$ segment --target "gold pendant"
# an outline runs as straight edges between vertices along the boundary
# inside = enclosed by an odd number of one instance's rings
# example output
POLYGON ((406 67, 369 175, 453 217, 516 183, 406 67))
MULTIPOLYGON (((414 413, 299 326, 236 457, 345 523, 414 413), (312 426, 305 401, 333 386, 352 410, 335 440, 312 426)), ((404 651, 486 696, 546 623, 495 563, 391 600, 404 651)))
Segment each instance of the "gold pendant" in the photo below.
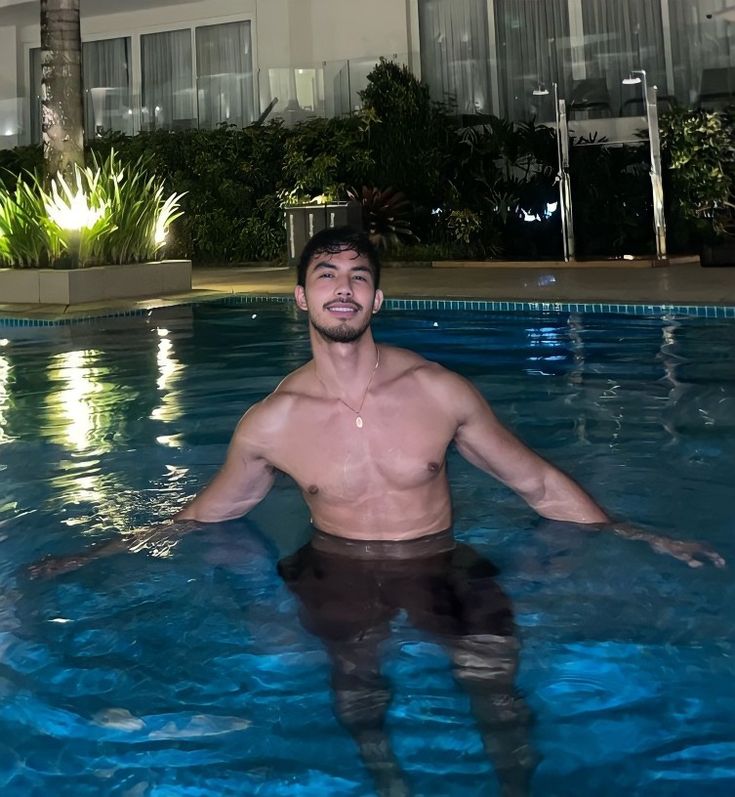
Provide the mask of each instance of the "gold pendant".
POLYGON ((363 420, 360 415, 357 415, 355 422, 356 427, 360 429, 363 428, 363 420))

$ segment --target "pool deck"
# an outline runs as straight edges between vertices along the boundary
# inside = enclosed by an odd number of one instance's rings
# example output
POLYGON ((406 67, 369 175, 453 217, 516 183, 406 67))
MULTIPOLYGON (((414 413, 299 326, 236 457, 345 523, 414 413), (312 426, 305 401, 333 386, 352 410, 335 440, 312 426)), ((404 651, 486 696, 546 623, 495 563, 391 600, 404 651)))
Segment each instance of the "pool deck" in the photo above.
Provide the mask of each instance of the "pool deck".
MULTIPOLYGON (((623 264, 611 266, 549 263, 542 264, 436 267, 388 267, 383 270, 381 285, 386 297, 398 299, 406 298, 463 299, 564 303, 583 303, 587 302, 635 304, 735 306, 735 267, 705 268, 690 263, 674 264, 656 268, 631 267, 623 264)), ((0 304, 0 318, 50 321, 164 307, 190 302, 212 300, 234 294, 273 296, 292 295, 295 279, 295 269, 262 267, 201 267, 193 269, 192 292, 142 300, 117 300, 78 305, 36 305, 0 304)))

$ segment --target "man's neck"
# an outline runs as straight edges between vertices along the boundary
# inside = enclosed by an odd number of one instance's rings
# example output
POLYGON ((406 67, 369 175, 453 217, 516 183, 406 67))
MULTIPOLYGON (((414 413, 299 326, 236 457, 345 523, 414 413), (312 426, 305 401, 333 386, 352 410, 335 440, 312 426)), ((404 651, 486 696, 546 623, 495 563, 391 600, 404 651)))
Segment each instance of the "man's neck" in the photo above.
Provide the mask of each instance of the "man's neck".
POLYGON ((343 343, 327 341, 315 330, 311 330, 311 343, 317 376, 328 391, 336 397, 343 397, 351 392, 358 393, 375 370, 378 354, 378 349, 368 328, 358 340, 350 343, 343 343))

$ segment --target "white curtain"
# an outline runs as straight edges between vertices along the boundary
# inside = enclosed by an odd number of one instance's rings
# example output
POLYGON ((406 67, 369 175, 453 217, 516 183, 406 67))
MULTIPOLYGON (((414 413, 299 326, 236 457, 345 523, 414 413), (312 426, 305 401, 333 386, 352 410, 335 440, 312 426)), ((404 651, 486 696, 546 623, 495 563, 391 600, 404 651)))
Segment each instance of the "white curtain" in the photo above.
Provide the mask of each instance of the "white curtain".
MULTIPOLYGON (((734 5, 733 0, 668 0, 672 42, 672 58, 674 66, 675 95, 679 102, 686 105, 694 105, 698 103, 704 70, 735 68, 735 24, 714 16, 708 20, 706 15, 734 5)), ((735 92, 735 85, 730 85, 731 90, 735 92)), ((708 74, 704 74, 705 82, 708 74)))
POLYGON ((129 64, 130 38, 120 38, 82 43, 85 132, 88 139, 108 130, 122 131, 128 133, 132 132, 132 122, 130 88, 130 69, 129 64))
POLYGON ((433 98, 448 105, 459 114, 489 113, 491 109, 490 95, 487 8, 487 0, 419 0, 419 17, 422 78, 428 83, 433 98))
POLYGON ((250 21, 199 27, 196 31, 198 110, 200 127, 211 128, 223 122, 244 126, 255 120, 250 21))
POLYGON ((197 126, 194 108, 191 31, 188 29, 141 35, 142 101, 142 125, 144 129, 179 129, 197 126))
POLYGON ((582 19, 584 31, 584 46, 587 78, 598 78, 606 81, 612 115, 642 112, 643 105, 640 99, 640 88, 623 87, 622 81, 631 70, 643 68, 647 73, 649 85, 658 85, 659 96, 667 94, 663 33, 660 0, 582 0, 582 19))
POLYGON ((531 118, 548 121, 554 117, 552 83, 558 83, 560 97, 568 96, 568 88, 571 81, 571 54, 569 32, 568 0, 495 0, 495 25, 501 116, 515 120, 527 120, 531 118))

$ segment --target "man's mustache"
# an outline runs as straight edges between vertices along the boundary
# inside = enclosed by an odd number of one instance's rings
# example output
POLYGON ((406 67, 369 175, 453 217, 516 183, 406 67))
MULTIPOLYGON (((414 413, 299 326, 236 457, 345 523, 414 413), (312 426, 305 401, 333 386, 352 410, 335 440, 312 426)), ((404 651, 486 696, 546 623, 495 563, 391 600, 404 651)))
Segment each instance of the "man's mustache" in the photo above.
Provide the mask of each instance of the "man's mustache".
POLYGON ((351 307, 359 311, 363 309, 362 306, 355 302, 349 301, 340 301, 339 300, 335 301, 329 302, 324 305, 324 309, 328 309, 335 306, 344 307, 351 307))

